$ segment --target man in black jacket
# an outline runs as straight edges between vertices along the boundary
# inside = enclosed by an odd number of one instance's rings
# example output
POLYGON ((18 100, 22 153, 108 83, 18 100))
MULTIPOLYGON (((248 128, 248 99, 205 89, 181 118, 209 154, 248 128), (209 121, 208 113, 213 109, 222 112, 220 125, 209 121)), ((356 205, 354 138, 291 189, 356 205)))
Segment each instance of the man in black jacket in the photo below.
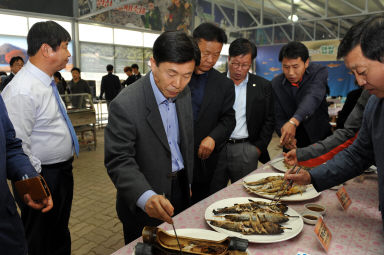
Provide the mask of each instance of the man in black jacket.
POLYGON ((11 71, 10 75, 5 77, 2 81, 0 87, 0 91, 2 91, 5 87, 13 78, 17 73, 24 65, 24 61, 22 57, 18 56, 14 56, 16 57, 12 57, 10 61, 10 67, 11 71))
POLYGON ((258 160, 264 163, 270 160, 267 148, 272 136, 274 125, 274 117, 272 95, 272 87, 270 81, 248 72, 257 53, 257 49, 255 45, 247 39, 239 38, 232 42, 229 48, 228 69, 227 76, 235 83, 235 102, 233 107, 236 113, 236 126, 220 153, 219 160, 212 179, 211 188, 212 193, 217 191, 225 187, 230 179, 232 183, 242 178, 257 168, 258 160))
POLYGON ((210 185, 214 170, 216 167, 218 156, 221 149, 232 132, 236 124, 235 113, 233 109, 233 105, 235 97, 233 82, 213 68, 219 58, 223 43, 226 43, 227 37, 224 30, 211 23, 203 23, 196 28, 193 33, 193 37, 198 44, 201 54, 201 58, 200 65, 196 67, 189 84, 191 91, 194 122, 194 172, 192 186, 192 202, 195 203, 207 197, 210 193, 210 185))
POLYGON ((108 74, 102 77, 101 85, 100 100, 105 92, 105 98, 107 102, 107 106, 109 107, 110 102, 115 98, 120 91, 121 87, 119 77, 113 74, 113 65, 109 64, 106 68, 108 72, 108 74))
POLYGON ((283 72, 277 76, 271 81, 274 98, 275 126, 275 130, 280 137, 280 143, 286 149, 293 149, 295 140, 298 148, 305 147, 323 139, 332 134, 329 122, 328 107, 326 101, 326 90, 328 75, 327 67, 314 63, 310 63, 308 48, 300 42, 294 41, 283 46, 280 51, 279 56, 279 60, 282 64, 282 68, 283 72))

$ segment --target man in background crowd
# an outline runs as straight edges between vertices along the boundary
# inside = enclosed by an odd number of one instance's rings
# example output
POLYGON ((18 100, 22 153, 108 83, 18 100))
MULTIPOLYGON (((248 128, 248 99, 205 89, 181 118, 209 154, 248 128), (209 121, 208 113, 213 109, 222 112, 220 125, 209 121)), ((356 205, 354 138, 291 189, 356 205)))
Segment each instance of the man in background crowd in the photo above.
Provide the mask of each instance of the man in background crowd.
POLYGON ((211 193, 215 192, 227 186, 229 179, 232 183, 242 178, 257 168, 259 159, 262 163, 267 163, 270 159, 267 148, 272 136, 274 125, 274 118, 271 82, 259 76, 249 73, 253 61, 257 55, 257 49, 255 45, 247 39, 239 38, 232 42, 229 47, 228 68, 227 77, 231 79, 234 83, 235 91, 235 102, 233 106, 236 114, 236 126, 220 153, 218 164, 214 173, 211 185, 211 193))
POLYGON ((229 137, 236 125, 235 112, 233 108, 233 104, 235 100, 235 89, 232 81, 222 74, 213 68, 219 58, 223 44, 227 42, 227 37, 224 30, 212 23, 202 23, 193 32, 193 37, 199 47, 201 54, 201 59, 200 64, 196 67, 189 84, 191 92, 194 124, 194 171, 192 187, 192 202, 195 203, 207 197, 210 193, 210 186, 220 151, 229 137))
POLYGON ((10 61, 10 67, 11 71, 10 75, 2 79, 0 86, 0 91, 2 91, 5 87, 13 78, 24 65, 24 61, 22 57, 18 56, 14 56, 16 57, 12 57, 10 61))
POLYGON ((134 74, 135 81, 141 78, 142 77, 140 72, 139 71, 139 66, 135 63, 136 64, 132 64, 131 69, 132 67, 133 76, 134 74))
POLYGON ((127 75, 127 79, 121 84, 123 88, 124 87, 129 86, 131 84, 136 81, 135 77, 132 72, 132 68, 128 66, 127 65, 124 69, 124 71, 126 74, 127 75))
POLYGON ((65 108, 52 77, 55 72, 64 69, 71 55, 68 50, 68 44, 71 38, 68 32, 56 22, 47 21, 35 23, 28 32, 27 39, 29 60, 2 93, 11 120, 15 128, 17 138, 22 140, 23 150, 30 160, 36 171, 44 177, 50 190, 54 204, 53 209, 44 214, 30 208, 23 203, 21 198, 14 192, 16 200, 21 210, 21 217, 23 222, 28 243, 28 255, 69 255, 71 251, 71 239, 68 226, 73 196, 73 175, 72 170, 73 152, 79 153, 79 146, 75 132, 66 112, 65 108))
POLYGON ((326 92, 328 73, 326 67, 315 63, 310 63, 308 50, 306 46, 299 42, 293 41, 283 46, 280 51, 279 56, 279 60, 282 64, 283 73, 275 77, 272 81, 272 85, 274 97, 275 125, 275 130, 280 137, 280 144, 287 149, 293 149, 292 142, 297 141, 296 145, 298 148, 307 146, 325 138, 332 134, 329 122, 328 108, 326 100, 326 92))
MULTIPOLYGON (((76 67, 75 67, 71 69, 71 73, 73 78, 72 80, 68 82, 69 89, 71 94, 75 94, 84 93, 91 94, 90 88, 86 80, 81 79, 80 73, 81 73, 80 69, 76 67)), ((81 109, 85 107, 85 105, 84 96, 73 95, 70 97, 72 104, 72 106, 75 108, 81 109)))
POLYGON ((194 70, 195 64, 199 64, 200 54, 196 45, 184 32, 165 32, 156 39, 153 48, 153 57, 150 61, 152 70, 143 78, 126 88, 111 102, 108 125, 105 130, 105 163, 108 173, 116 187, 117 191, 116 211, 123 224, 124 238, 126 244, 139 237, 144 226, 157 226, 164 221, 172 223, 171 216, 180 212, 190 206, 190 187, 193 170, 193 123, 191 97, 187 85, 194 70))
POLYGON ((119 77, 113 74, 113 65, 108 64, 106 68, 108 74, 102 77, 101 85, 101 89, 99 98, 102 99, 104 92, 105 94, 105 98, 107 102, 107 106, 109 109, 109 105, 111 101, 115 98, 120 91, 121 87, 119 77))
POLYGON ((69 88, 71 92, 71 94, 82 93, 86 93, 91 94, 91 92, 88 84, 85 80, 81 79, 81 72, 79 68, 75 67, 71 70, 72 77, 73 79, 72 80, 68 82, 69 88))

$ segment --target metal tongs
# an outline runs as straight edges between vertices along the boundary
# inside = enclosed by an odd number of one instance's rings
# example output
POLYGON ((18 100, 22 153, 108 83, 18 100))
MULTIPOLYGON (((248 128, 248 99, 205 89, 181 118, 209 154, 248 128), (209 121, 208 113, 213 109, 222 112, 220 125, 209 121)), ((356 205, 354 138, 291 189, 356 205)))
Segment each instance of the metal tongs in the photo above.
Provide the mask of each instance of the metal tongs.
POLYGON ((174 226, 174 224, 172 220, 172 225, 176 239, 180 250, 180 254, 182 254, 182 249, 177 235, 176 230, 174 226))
MULTIPOLYGON (((276 204, 280 201, 281 197, 285 194, 289 187, 292 185, 293 181, 294 180, 289 180, 288 182, 286 179, 278 192, 277 191, 271 202, 272 205, 275 201, 275 205, 276 204)), ((298 174, 302 167, 300 166, 299 166, 295 174, 298 174)), ((295 164, 292 169, 294 169, 296 168, 296 164, 295 164)))
MULTIPOLYGON (((182 248, 180 244, 179 239, 177 235, 173 220, 172 218, 172 224, 171 224, 173 228, 174 233, 177 241, 178 246, 180 250, 180 254, 182 254, 182 248)), ((165 196, 165 193, 163 193, 163 197, 167 199, 165 196)))

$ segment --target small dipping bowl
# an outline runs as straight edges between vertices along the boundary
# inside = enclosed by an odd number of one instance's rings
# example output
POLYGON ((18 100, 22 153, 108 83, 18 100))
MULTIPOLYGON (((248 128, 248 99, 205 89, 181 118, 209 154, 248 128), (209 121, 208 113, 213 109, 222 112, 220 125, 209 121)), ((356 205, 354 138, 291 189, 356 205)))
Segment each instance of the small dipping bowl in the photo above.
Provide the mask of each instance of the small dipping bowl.
POLYGON ((309 204, 305 204, 304 206, 306 209, 307 210, 318 213, 318 214, 325 215, 326 209, 324 206, 318 204, 312 203, 307 203, 309 204))
POLYGON ((317 223, 319 217, 323 217, 320 214, 312 211, 307 210, 301 213, 304 222, 308 224, 313 225, 317 223))

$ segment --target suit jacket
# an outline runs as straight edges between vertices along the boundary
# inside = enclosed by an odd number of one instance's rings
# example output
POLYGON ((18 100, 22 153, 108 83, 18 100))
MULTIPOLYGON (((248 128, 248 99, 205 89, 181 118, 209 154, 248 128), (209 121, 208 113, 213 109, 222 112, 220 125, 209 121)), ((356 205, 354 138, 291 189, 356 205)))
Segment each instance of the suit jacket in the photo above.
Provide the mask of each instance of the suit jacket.
POLYGON ((267 148, 271 140, 274 126, 274 117, 272 89, 271 82, 257 75, 249 73, 249 76, 247 85, 246 108, 246 117, 249 139, 251 143, 261 150, 261 154, 259 160, 263 163, 269 162, 270 158, 267 148))
POLYGON ((21 220, 17 211, 14 199, 9 189, 6 179, 10 179, 14 181, 20 180, 25 173, 30 177, 36 176, 37 174, 30 162, 28 157, 23 153, 21 140, 15 137, 15 131, 9 118, 2 98, 0 96, 0 245, 2 254, 26 254, 27 250, 24 229, 21 220))
POLYGON ((229 137, 236 125, 235 113, 233 106, 235 99, 235 92, 233 82, 224 75, 213 68, 208 72, 208 79, 205 87, 203 99, 200 108, 198 116, 194 124, 194 130, 195 162, 201 162, 197 157, 197 152, 200 144, 203 139, 208 136, 212 137, 215 141, 215 149, 206 161, 206 169, 202 169, 201 164, 195 164, 195 168, 194 177, 198 182, 205 178, 205 181, 209 181, 210 175, 216 167, 218 153, 219 153, 225 142, 229 137), (209 172, 207 177, 206 172, 209 172))
POLYGON ((114 99, 120 91, 121 87, 119 77, 111 73, 108 74, 102 77, 101 85, 100 98, 102 97, 105 92, 105 99, 108 101, 110 101, 114 99))
POLYGON ((272 87, 274 96, 275 116, 275 129, 278 135, 281 136, 281 127, 292 117, 298 112, 302 113, 306 112, 300 125, 303 125, 311 144, 323 139, 331 134, 331 128, 329 122, 328 108, 325 97, 326 93, 326 88, 328 73, 326 67, 311 62, 309 66, 306 70, 295 98, 293 97, 291 92, 292 88, 283 73, 275 77, 272 81, 272 87))
MULTIPOLYGON (((171 153, 158 106, 150 82, 150 77, 148 73, 142 79, 123 89, 110 105, 109 120, 105 132, 105 163, 108 173, 117 189, 117 204, 123 204, 133 215, 139 208, 135 205, 138 199, 146 190, 152 190, 159 194, 163 194, 167 197, 171 197, 171 178, 167 176, 172 170, 171 153)), ((180 148, 184 162, 184 168, 187 173, 189 182, 191 184, 193 168, 193 119, 190 92, 188 86, 177 96, 176 105, 179 126, 180 148)))
POLYGON ((2 81, 0 87, 0 91, 2 91, 8 83, 12 80, 15 75, 12 73, 11 74, 5 77, 2 81))

